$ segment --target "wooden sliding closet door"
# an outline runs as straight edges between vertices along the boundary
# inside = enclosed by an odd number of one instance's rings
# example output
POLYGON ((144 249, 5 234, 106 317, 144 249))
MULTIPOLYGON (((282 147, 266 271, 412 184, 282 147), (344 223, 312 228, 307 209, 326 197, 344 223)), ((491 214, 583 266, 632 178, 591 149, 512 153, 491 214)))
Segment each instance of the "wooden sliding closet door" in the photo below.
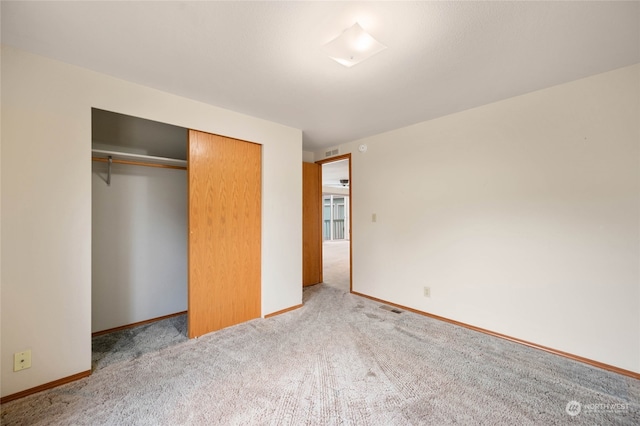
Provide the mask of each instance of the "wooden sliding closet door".
POLYGON ((250 320, 261 316, 261 145, 197 131, 189 130, 188 165, 189 229, 188 256, 189 286, 188 295, 188 335, 192 338, 229 326, 250 320))

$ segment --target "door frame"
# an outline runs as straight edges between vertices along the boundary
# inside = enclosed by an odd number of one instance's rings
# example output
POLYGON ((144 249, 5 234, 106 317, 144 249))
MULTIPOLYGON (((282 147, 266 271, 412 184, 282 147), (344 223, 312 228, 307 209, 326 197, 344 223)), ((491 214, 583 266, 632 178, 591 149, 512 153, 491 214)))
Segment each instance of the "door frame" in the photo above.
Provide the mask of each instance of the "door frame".
MULTIPOLYGON (((322 197, 322 165, 339 161, 348 160, 349 197, 348 210, 348 222, 349 252, 349 292, 353 294, 353 268, 352 257, 353 250, 352 227, 352 217, 353 195, 351 161, 352 154, 350 153, 345 154, 317 161, 314 163, 320 165, 320 193, 322 197)), ((322 249, 320 253, 320 258, 321 272, 323 269, 324 265, 322 260, 324 248, 324 241, 322 241, 322 249)), ((322 214, 320 217, 321 225, 322 227, 322 214)), ((321 205, 323 204, 321 200, 321 205)))

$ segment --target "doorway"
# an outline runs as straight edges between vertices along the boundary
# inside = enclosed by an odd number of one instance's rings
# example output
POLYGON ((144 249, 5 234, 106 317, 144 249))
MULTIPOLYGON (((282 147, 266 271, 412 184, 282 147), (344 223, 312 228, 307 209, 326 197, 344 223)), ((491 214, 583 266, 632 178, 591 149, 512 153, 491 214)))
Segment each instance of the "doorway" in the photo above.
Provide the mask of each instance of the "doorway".
POLYGON ((322 206, 322 267, 324 284, 347 292, 351 292, 351 188, 350 155, 319 162, 321 166, 322 206))

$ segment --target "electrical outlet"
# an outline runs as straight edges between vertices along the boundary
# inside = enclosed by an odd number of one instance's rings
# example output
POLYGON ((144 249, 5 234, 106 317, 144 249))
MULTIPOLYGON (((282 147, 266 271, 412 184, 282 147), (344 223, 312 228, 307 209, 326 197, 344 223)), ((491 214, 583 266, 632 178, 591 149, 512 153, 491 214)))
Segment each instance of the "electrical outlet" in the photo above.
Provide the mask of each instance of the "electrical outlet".
POLYGON ((431 293, 430 291, 430 287, 426 287, 425 285, 423 292, 424 290, 424 297, 430 298, 431 293))
POLYGON ((31 350, 28 350, 14 354, 14 372, 20 371, 31 367, 31 350))
POLYGON ((372 222, 377 222, 377 215, 378 214, 374 213, 372 215, 372 222))

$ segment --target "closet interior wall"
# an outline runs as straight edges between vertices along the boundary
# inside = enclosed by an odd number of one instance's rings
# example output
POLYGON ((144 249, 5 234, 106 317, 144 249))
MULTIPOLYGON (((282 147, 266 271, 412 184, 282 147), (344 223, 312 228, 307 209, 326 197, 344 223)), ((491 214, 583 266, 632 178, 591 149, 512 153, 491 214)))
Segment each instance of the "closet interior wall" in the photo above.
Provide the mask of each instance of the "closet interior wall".
MULTIPOLYGON (((187 310, 187 170, 114 163, 111 167, 111 183, 107 186, 108 163, 92 161, 92 332, 103 331, 187 310)), ((96 149, 186 159, 187 129, 94 109, 92 113, 92 147, 96 149)))

